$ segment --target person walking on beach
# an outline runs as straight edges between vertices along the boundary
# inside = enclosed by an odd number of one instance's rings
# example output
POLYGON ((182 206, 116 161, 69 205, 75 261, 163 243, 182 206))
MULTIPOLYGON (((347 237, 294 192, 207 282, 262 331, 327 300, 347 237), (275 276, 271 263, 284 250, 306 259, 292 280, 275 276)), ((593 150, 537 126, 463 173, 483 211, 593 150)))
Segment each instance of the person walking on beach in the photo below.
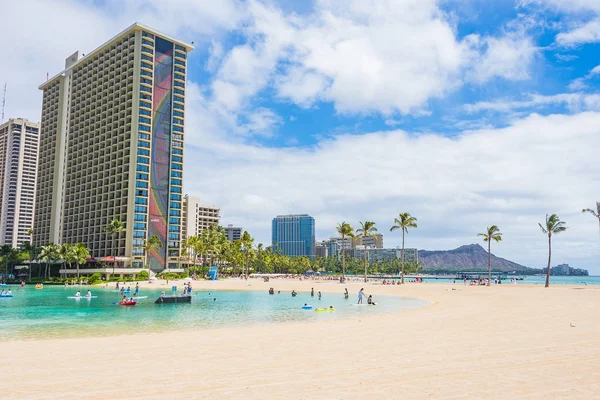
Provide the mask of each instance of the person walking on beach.
POLYGON ((363 296, 365 295, 364 292, 364 288, 361 288, 359 292, 358 293, 358 303, 356 304, 362 304, 363 302, 363 296))

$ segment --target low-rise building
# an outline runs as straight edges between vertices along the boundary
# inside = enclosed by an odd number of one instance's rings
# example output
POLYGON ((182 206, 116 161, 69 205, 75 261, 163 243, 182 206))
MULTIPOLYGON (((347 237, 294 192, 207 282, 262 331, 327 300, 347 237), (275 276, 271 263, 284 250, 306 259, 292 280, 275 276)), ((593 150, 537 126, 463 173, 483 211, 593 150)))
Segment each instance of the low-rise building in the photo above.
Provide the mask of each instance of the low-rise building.
POLYGON ((360 246, 365 246, 368 248, 376 248, 380 249, 383 248, 383 234, 374 234, 376 235, 365 237, 356 237, 352 239, 352 248, 355 249, 360 246))
POLYGON ((230 224, 226 227, 224 227, 225 232, 227 239, 231 242, 242 239, 241 238, 242 232, 242 228, 240 227, 235 227, 231 224, 230 224))

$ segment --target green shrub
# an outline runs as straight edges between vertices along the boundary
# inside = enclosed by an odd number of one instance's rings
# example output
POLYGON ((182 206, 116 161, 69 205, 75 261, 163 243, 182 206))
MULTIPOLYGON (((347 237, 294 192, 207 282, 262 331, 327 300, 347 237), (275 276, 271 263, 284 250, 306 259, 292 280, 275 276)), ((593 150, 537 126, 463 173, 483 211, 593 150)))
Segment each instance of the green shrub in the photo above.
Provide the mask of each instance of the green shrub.
POLYGON ((144 270, 137 274, 137 280, 148 280, 148 272, 145 270, 144 270))
POLYGON ((99 273, 95 273, 93 274, 87 278, 89 284, 94 284, 100 281, 101 281, 101 274, 99 273))

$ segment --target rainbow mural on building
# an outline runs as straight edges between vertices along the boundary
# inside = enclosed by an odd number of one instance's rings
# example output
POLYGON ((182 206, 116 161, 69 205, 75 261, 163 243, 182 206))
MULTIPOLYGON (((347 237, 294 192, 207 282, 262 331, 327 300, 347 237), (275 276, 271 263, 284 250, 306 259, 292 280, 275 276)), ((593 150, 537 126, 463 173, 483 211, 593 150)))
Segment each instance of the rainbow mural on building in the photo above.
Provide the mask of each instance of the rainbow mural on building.
POLYGON ((163 245, 159 251, 153 250, 149 253, 148 262, 151 269, 160 270, 166 267, 168 227, 169 192, 171 125, 173 73, 173 43, 156 36, 155 43, 154 72, 153 103, 151 168, 149 200, 149 217, 148 236, 157 235, 160 239, 163 245))

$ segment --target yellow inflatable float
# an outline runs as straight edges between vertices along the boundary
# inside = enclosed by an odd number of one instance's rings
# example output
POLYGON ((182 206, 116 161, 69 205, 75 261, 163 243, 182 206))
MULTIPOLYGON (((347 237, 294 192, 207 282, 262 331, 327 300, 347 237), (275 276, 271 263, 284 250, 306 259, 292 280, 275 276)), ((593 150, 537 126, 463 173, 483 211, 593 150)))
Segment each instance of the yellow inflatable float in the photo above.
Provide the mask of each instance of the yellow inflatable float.
POLYGON ((43 289, 43 284, 36 284, 35 287, 35 289, 43 289))
POLYGON ((332 312, 336 310, 331 306, 332 307, 326 308, 317 308, 316 307, 315 312, 332 312))

